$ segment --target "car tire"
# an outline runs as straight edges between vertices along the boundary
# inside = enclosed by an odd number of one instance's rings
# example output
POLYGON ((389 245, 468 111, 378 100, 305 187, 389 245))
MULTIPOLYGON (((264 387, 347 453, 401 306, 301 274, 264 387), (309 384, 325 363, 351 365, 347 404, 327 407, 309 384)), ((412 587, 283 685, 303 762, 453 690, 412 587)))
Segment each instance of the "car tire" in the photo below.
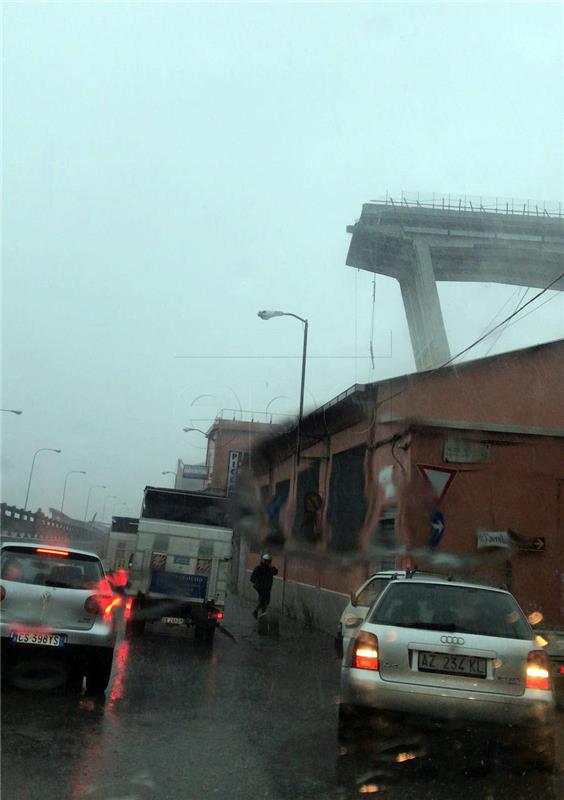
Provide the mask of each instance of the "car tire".
POLYGON ((339 738, 343 740, 348 739, 362 732, 366 724, 368 718, 368 714, 366 710, 360 707, 348 704, 340 703, 338 709, 338 728, 339 738))
POLYGON ((113 648, 107 648, 95 657, 86 672, 86 686, 87 692, 92 694, 103 693, 106 689, 110 679, 112 668, 114 651, 113 648))

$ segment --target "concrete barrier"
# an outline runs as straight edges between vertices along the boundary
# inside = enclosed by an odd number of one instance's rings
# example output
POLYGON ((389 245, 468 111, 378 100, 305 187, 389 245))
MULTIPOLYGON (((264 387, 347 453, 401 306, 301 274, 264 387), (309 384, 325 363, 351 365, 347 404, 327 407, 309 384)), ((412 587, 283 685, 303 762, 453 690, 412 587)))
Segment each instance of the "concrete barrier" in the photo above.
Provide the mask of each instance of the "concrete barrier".
MULTIPOLYGON (((286 581, 285 588, 281 577, 275 577, 273 586, 271 601, 271 607, 308 628, 321 630, 332 635, 336 633, 339 618, 348 601, 348 597, 343 594, 329 590, 293 581, 286 581)), ((250 581, 251 572, 247 570, 242 573, 239 588, 240 595, 256 603, 257 595, 250 581)))

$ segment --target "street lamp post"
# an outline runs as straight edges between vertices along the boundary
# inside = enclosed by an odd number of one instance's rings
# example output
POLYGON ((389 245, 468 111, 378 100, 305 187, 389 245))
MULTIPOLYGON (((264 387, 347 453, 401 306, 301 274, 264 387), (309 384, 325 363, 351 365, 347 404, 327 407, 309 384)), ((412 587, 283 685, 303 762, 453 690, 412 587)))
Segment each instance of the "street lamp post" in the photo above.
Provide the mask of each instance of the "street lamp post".
POLYGON ((89 488, 89 489, 85 511, 84 521, 88 520, 87 519, 90 501, 92 491, 95 489, 105 489, 108 487, 104 485, 94 485, 89 488))
POLYGON ((62 452, 60 449, 48 448, 40 448, 35 451, 32 461, 29 477, 24 507, 27 511, 27 508, 30 491, 36 456, 41 452, 47 451, 52 452, 59 454, 62 452))
POLYGON ((64 485, 61 503, 61 514, 63 513, 65 497, 66 493, 67 483, 69 476, 73 474, 78 474, 87 475, 86 471, 78 470, 72 470, 67 473, 65 477, 64 485))
POLYGON ((110 496, 105 499, 103 507, 102 517, 102 521, 103 523, 105 519, 106 509, 107 503, 112 500, 116 500, 118 496, 110 496))
POLYGON ((173 471, 162 471, 161 475, 167 475, 169 474, 174 476, 174 484, 176 484, 176 481, 177 473, 173 471))
POLYGON ((206 437, 207 438, 208 438, 208 434, 204 431, 201 429, 193 427, 184 427, 182 432, 188 432, 195 431, 200 433, 206 437))
POLYGON ((304 324, 304 330, 301 375, 300 397, 298 423, 296 463, 296 469, 299 465, 301 456, 302 432, 303 408, 304 402, 305 376, 307 352, 308 320, 290 312, 262 310, 258 312, 258 316, 264 320, 269 320, 274 317, 285 316, 290 316, 299 320, 304 324))

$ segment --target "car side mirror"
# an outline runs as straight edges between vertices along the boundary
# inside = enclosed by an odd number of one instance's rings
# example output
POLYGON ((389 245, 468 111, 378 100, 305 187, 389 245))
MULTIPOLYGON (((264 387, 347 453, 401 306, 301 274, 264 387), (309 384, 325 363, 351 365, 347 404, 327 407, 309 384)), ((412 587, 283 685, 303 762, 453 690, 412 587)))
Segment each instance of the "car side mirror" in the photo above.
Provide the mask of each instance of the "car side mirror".
POLYGON ((354 591, 351 591, 350 596, 350 601, 352 606, 355 607, 356 607, 357 603, 357 600, 356 595, 354 591))

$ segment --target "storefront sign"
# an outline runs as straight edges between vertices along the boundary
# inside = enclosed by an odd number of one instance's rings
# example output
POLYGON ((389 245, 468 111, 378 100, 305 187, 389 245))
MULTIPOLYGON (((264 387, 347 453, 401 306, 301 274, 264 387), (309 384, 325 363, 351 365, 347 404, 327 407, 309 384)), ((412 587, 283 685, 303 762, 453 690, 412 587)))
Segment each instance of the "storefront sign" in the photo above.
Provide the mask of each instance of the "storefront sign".
POLYGON ((477 530, 477 549, 496 548, 502 548, 509 549, 511 545, 510 537, 506 531, 497 531, 477 530))

